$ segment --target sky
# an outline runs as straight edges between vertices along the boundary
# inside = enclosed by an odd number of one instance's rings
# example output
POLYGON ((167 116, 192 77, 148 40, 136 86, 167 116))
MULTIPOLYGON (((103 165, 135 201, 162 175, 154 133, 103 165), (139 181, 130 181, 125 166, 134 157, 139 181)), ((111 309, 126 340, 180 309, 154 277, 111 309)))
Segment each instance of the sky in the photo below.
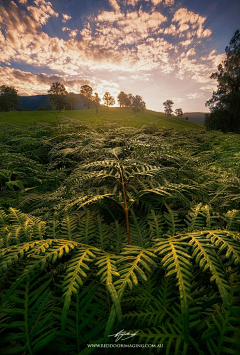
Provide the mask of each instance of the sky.
POLYGON ((173 109, 182 108, 184 112, 208 112, 205 102, 211 97, 216 84, 210 77, 211 73, 217 70, 217 65, 224 59, 226 47, 240 25, 240 0, 77 0, 0 0, 0 85, 14 86, 20 95, 33 95, 46 94, 53 82, 60 81, 69 92, 79 93, 82 85, 89 85, 102 97, 107 90, 116 98, 120 91, 142 96, 148 109, 163 112, 163 101, 169 99, 174 102, 173 109))

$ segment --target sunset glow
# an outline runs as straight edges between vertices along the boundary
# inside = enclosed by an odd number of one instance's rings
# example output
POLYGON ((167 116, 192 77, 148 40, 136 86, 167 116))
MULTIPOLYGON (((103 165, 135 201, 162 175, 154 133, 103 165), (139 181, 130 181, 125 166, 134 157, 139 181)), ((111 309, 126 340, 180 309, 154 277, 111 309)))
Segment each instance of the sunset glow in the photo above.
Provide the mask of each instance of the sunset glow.
POLYGON ((180 107, 185 111, 207 111, 205 103, 211 96, 215 84, 209 77, 224 57, 224 50, 235 31, 239 27, 240 9, 240 0, 232 0, 228 2, 223 0, 184 1, 170 0, 86 0, 82 1, 72 0, 0 0, 0 85, 13 85, 18 91, 18 95, 27 95, 46 94, 52 82, 59 81, 64 84, 67 90, 79 93, 81 85, 89 84, 101 98, 107 90, 116 98, 120 91, 142 96, 148 109, 163 111, 163 102, 167 99, 173 100, 175 108, 180 107))

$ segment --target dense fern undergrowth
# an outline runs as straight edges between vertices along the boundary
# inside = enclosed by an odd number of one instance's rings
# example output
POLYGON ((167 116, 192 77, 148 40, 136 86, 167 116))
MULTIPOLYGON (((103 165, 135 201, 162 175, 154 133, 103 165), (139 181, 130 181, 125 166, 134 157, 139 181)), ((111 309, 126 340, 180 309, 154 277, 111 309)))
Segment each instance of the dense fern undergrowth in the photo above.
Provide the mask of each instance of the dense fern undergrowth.
POLYGON ((240 198, 240 140, 238 135, 195 131, 177 131, 145 126, 140 129, 103 126, 90 129, 78 121, 62 119, 59 125, 45 127, 36 125, 26 128, 2 124, 0 136, 0 169, 1 291, 0 342, 1 354, 102 354, 109 353, 176 354, 200 354, 221 355, 238 353, 239 330, 240 198), (115 342, 113 335, 122 330, 137 335, 115 342), (134 347, 103 348, 100 344, 126 344, 134 347), (89 344, 98 344, 99 348, 89 347, 89 344), (146 347, 161 344, 163 347, 146 347))

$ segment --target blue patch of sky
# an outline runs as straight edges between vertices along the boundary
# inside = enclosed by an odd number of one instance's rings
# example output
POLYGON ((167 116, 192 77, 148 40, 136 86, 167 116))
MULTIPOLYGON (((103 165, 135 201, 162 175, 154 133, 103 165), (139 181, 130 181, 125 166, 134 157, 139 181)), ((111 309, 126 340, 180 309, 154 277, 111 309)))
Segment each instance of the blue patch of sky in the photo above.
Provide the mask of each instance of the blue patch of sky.
POLYGON ((186 1, 186 6, 188 10, 193 11, 199 14, 204 17, 206 17, 206 21, 204 23, 204 28, 208 28, 212 31, 211 38, 214 44, 214 48, 220 53, 224 52, 225 48, 229 43, 236 30, 240 27, 240 0, 201 0, 203 1, 195 0, 186 1))
POLYGON ((56 71, 52 70, 45 66, 44 67, 38 66, 39 67, 34 66, 21 62, 19 62, 11 61, 10 66, 3 63, 3 64, 0 65, 3 67, 11 67, 17 70, 23 71, 25 72, 29 72, 35 75, 42 73, 49 75, 56 75, 56 71))
MULTIPOLYGON (((96 15, 101 11, 110 11, 111 7, 109 6, 109 2, 105 0, 67 0, 69 1, 61 0, 51 0, 53 10, 59 14, 59 17, 50 17, 47 23, 43 27, 43 31, 46 32, 49 36, 54 37, 56 36, 65 40, 69 39, 69 31, 64 31, 61 29, 65 27, 71 30, 77 29, 81 30, 84 26, 87 17, 91 16, 96 15), (72 18, 63 23, 62 21, 63 19, 62 14, 66 14, 72 18)), ((75 39, 79 39, 78 35, 75 39)))

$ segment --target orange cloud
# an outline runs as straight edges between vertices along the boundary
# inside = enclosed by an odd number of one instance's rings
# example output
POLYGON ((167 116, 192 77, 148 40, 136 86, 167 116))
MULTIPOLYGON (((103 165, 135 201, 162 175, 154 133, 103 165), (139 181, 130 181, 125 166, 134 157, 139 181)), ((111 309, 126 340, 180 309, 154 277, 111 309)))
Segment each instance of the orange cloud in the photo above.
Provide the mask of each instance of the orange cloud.
POLYGON ((191 11, 189 11, 185 8, 180 8, 180 9, 176 11, 172 20, 172 22, 177 22, 179 26, 179 27, 178 31, 181 32, 185 31, 191 27, 191 31, 189 32, 190 36, 194 36, 195 35, 199 38, 209 37, 212 33, 210 29, 203 30, 203 23, 205 22, 206 18, 206 17, 201 16, 198 14, 191 11))
POLYGON ((164 3, 164 5, 169 6, 175 5, 174 4, 174 0, 151 0, 154 6, 155 6, 161 3, 164 3))
POLYGON ((18 95, 26 95, 26 96, 35 94, 36 95, 46 93, 47 95, 47 91, 53 82, 59 81, 67 87, 69 91, 75 91, 76 93, 80 92, 80 86, 86 84, 95 85, 95 83, 91 81, 83 75, 82 78, 69 78, 69 76, 59 75, 48 75, 43 73, 35 74, 7 67, 3 68, 0 67, 0 85, 13 85, 18 91, 18 95))
POLYGON ((65 23, 72 18, 72 17, 66 14, 62 14, 63 19, 62 20, 63 23, 65 23))
POLYGON ((119 12, 120 10, 120 6, 118 4, 117 0, 109 0, 110 5, 111 5, 114 10, 114 11, 119 12))
POLYGON ((43 0, 35 0, 34 3, 37 6, 28 6, 27 8, 30 14, 31 14, 31 18, 36 22, 40 23, 42 25, 46 24, 46 23, 49 18, 49 17, 54 16, 58 17, 60 15, 54 11, 50 2, 43 0))

